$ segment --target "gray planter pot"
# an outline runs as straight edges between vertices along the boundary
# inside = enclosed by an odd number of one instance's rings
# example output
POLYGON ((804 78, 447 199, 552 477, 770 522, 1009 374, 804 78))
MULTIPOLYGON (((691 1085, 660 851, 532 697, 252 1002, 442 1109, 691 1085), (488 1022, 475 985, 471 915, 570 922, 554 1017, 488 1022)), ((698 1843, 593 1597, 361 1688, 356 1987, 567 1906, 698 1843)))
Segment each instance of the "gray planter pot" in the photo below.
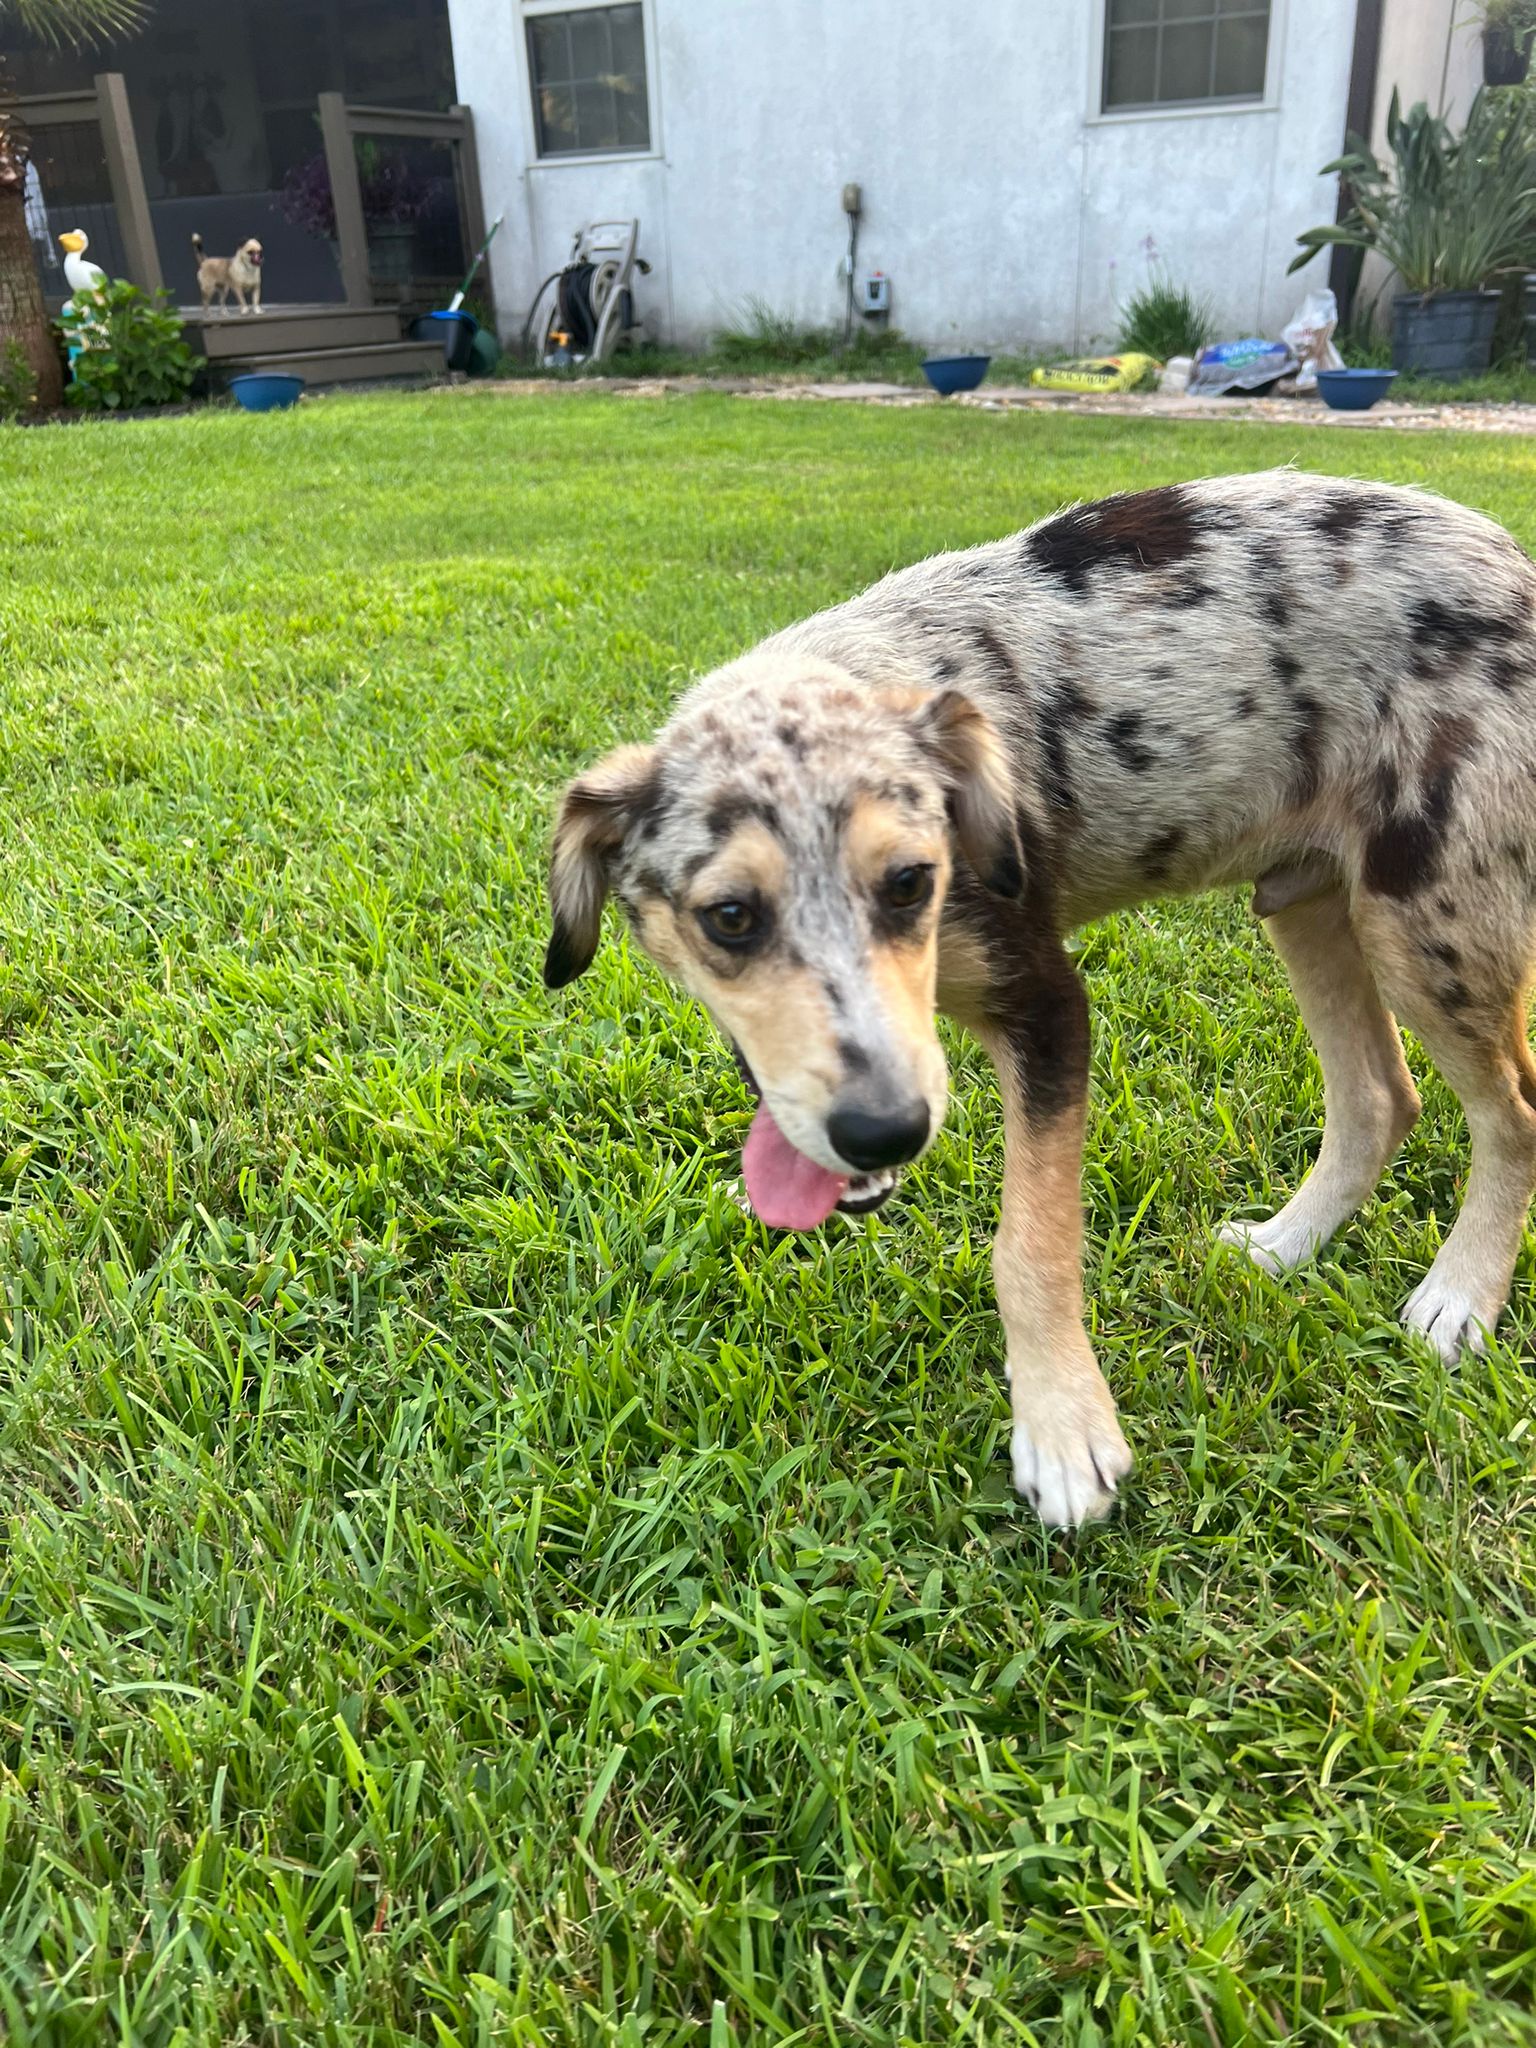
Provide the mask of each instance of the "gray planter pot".
POLYGON ((384 282, 403 283, 411 280, 416 230, 414 222, 385 222, 368 225, 368 262, 370 276, 384 282))
POLYGON ((1501 294, 1494 290, 1441 292, 1427 298, 1413 292, 1396 295, 1393 302, 1392 362, 1395 369, 1449 380, 1480 374, 1489 368, 1501 294))

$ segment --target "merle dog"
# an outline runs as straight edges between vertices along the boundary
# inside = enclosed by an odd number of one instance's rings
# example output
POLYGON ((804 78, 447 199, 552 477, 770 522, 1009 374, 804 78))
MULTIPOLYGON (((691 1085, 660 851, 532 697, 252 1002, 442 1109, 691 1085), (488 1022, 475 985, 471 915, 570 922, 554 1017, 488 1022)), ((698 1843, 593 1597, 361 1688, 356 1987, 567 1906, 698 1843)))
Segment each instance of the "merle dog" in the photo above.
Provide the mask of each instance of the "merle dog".
POLYGON ((712 1011, 762 1097, 743 1157, 747 1190, 765 1223, 810 1228, 836 1208, 875 1207, 941 1125, 947 1082, 934 1009, 971 1028, 997 1064, 1007 1151, 994 1266, 1012 1388, 1014 1480, 1049 1523, 1075 1524, 1107 1510, 1132 1461, 1082 1324, 1080 1174, 1089 1056, 1087 997, 1062 941, 1078 923, 1148 898, 1249 880, 1322 1062, 1328 1122, 1315 1168, 1276 1216, 1222 1232, 1271 1272, 1305 1261, 1368 1196, 1419 1110, 1392 1013, 1408 1022, 1462 1101, 1472 1137, 1471 1168, 1461 1215, 1403 1314, 1445 1359, 1482 1346, 1505 1304, 1536 1173, 1536 1079, 1524 1019, 1536 897, 1536 568, 1489 520, 1422 492, 1280 471, 1143 491, 1065 510, 1014 537, 919 563, 766 642, 693 686, 653 745, 622 748, 567 790, 554 843, 548 984, 564 985, 590 963, 610 887, 647 953, 712 1011))

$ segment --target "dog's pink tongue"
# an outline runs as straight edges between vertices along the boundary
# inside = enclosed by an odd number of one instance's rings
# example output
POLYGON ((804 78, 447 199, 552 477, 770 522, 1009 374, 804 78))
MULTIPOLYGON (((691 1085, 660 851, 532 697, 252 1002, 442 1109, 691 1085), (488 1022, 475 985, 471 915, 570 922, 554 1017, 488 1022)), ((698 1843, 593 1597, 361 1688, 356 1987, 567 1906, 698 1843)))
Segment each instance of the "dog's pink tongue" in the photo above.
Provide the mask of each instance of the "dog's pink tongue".
POLYGON ((832 1212, 848 1186, 847 1179, 829 1171, 795 1149, 784 1136, 765 1105, 759 1105, 743 1151, 743 1170, 747 1191, 757 1217, 770 1228, 809 1229, 821 1224, 832 1212))

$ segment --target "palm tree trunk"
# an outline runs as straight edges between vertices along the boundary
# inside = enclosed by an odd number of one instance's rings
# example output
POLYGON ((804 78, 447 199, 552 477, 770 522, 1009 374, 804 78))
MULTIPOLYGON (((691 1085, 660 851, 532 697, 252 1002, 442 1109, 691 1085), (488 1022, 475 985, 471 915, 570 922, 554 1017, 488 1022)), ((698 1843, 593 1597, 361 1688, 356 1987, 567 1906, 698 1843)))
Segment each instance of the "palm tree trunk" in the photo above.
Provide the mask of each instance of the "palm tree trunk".
POLYGON ((25 214, 26 165, 29 151, 26 131, 5 80, 0 77, 0 350, 8 340, 18 343, 37 379, 36 401, 40 408, 51 411, 62 403, 62 373, 47 314, 25 214))

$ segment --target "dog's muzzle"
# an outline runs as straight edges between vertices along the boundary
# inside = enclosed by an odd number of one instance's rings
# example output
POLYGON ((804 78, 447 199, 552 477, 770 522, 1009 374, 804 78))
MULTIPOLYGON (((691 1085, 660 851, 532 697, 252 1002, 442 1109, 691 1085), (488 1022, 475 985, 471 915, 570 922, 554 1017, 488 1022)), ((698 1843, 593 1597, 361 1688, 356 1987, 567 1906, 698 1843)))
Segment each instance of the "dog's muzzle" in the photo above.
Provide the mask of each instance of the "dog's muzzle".
MULTIPOLYGON (((846 1191, 836 1206, 840 1212, 853 1215, 874 1213, 893 1195, 900 1183, 902 1170, 898 1167, 888 1167, 865 1173, 850 1173, 846 1191)), ((762 1091, 740 1049, 732 1042, 730 1050, 747 1089, 755 1101, 762 1101, 762 1091)))

